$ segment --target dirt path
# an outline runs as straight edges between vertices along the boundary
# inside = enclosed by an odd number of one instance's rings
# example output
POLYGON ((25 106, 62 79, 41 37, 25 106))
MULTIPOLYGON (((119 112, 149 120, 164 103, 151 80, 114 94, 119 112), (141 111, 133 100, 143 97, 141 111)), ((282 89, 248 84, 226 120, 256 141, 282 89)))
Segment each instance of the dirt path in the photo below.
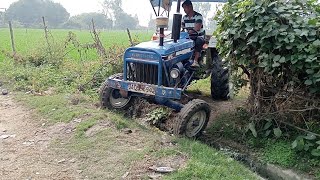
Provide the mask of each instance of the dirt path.
POLYGON ((50 143, 57 134, 49 133, 47 129, 41 126, 45 124, 43 124, 33 116, 31 111, 14 102, 10 96, 4 96, 0 95, 0 175, 0 179, 6 180, 25 179, 31 180, 36 179, 80 179, 77 170, 77 164, 71 160, 65 159, 62 156, 52 149, 50 149, 50 143))

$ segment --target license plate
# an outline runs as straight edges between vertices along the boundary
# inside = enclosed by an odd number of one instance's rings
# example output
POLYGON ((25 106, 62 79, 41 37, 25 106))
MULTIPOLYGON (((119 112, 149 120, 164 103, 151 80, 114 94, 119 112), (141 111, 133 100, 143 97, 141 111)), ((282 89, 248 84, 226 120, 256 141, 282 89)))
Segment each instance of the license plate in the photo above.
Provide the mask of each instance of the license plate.
POLYGON ((149 85, 139 84, 129 84, 128 87, 128 91, 136 92, 150 95, 155 95, 156 93, 155 87, 149 85))

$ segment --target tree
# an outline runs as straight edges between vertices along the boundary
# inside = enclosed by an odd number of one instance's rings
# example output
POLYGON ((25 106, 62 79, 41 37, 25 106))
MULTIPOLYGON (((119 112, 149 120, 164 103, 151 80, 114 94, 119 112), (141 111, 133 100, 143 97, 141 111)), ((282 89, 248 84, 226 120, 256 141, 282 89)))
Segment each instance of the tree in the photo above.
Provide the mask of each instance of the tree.
POLYGON ((82 22, 77 19, 75 19, 71 17, 68 21, 61 25, 61 28, 68 29, 86 29, 89 27, 87 26, 82 22))
POLYGON ((41 19, 42 16, 44 16, 50 25, 54 27, 67 21, 68 20, 70 15, 62 5, 58 3, 55 3, 49 0, 21 0, 12 4, 11 4, 5 14, 6 18, 6 20, 16 21, 21 23, 26 27, 34 27, 40 24, 42 20, 41 19))
POLYGON ((125 11, 122 11, 115 13, 115 21, 116 19, 114 26, 117 29, 125 29, 127 28, 132 29, 136 29, 139 23, 139 20, 124 12, 125 11))
POLYGON ((43 11, 44 16, 48 22, 52 27, 56 27, 60 24, 64 23, 65 22, 69 20, 70 15, 67 11, 61 4, 52 2, 53 1, 44 1, 44 4, 45 8, 43 11))
POLYGON ((103 12, 107 17, 111 19, 115 17, 115 13, 120 11, 124 11, 122 9, 122 0, 105 0, 102 5, 103 7, 103 12))
POLYGON ((105 0, 103 4, 103 11, 106 16, 111 19, 115 19, 114 23, 114 27, 117 29, 125 29, 127 28, 132 29, 136 29, 139 23, 138 17, 136 16, 134 17, 126 13, 122 8, 122 0, 105 0))
POLYGON ((0 10, 0 27, 3 27, 4 25, 4 12, 1 12, 0 10))
POLYGON ((155 18, 154 20, 152 14, 150 14, 150 19, 148 23, 148 29, 156 30, 154 29, 156 29, 156 25, 155 18))
POLYGON ((95 23, 95 27, 101 29, 111 29, 113 26, 113 22, 112 20, 107 18, 104 14, 98 13, 84 13, 79 15, 71 17, 69 21, 66 24, 67 28, 69 28, 73 26, 75 26, 75 28, 79 28, 79 26, 84 29, 88 29, 90 26, 91 28, 92 20, 93 19, 95 23))

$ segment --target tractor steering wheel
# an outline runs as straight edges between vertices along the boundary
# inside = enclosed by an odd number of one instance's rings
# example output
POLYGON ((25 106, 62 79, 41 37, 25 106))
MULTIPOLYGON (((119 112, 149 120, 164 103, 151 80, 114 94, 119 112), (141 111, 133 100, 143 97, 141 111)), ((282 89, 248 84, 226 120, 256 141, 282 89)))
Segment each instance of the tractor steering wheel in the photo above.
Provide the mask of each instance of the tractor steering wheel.
POLYGON ((190 39, 195 40, 199 35, 199 34, 196 30, 192 29, 183 28, 183 31, 187 31, 189 35, 190 39))

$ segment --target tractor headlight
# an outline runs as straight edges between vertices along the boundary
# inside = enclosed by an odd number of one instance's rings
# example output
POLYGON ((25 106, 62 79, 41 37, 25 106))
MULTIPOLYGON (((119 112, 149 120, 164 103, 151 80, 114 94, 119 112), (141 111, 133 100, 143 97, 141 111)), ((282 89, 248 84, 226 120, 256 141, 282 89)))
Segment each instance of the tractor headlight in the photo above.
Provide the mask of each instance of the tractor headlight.
POLYGON ((174 68, 170 71, 170 75, 173 79, 177 79, 180 75, 180 71, 178 69, 174 68))

